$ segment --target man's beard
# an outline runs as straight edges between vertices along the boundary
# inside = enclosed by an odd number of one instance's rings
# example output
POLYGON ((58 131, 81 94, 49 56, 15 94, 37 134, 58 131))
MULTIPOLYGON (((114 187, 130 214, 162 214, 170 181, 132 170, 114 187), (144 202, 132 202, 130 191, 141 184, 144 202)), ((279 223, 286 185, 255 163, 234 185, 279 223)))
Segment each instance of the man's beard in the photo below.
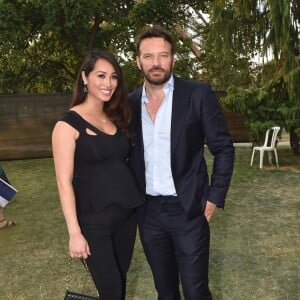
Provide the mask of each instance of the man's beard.
POLYGON ((165 83, 169 80, 171 76, 172 71, 171 67, 170 69, 166 71, 166 70, 159 67, 154 67, 151 69, 146 73, 141 65, 141 70, 143 74, 145 79, 151 84, 156 85, 161 85, 165 83), (162 76, 154 76, 150 74, 151 71, 155 71, 153 70, 159 70, 163 72, 162 76))

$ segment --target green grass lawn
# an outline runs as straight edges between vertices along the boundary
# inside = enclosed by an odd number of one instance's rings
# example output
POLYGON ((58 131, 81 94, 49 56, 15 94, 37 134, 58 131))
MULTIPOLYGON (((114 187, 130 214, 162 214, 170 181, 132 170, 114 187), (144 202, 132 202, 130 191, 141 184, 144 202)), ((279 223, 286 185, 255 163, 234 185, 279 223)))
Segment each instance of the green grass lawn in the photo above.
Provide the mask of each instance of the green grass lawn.
MULTIPOLYGON (((287 148, 279 148, 279 168, 268 166, 267 159, 263 170, 258 169, 258 154, 253 167, 249 166, 252 149, 245 147, 238 147, 236 153, 236 161, 234 174, 224 210, 218 210, 211 222, 210 287, 215 300, 284 300, 300 300, 300 158, 292 156, 287 148)), ((72 290, 93 294, 94 288, 83 268, 77 260, 69 265, 68 250, 68 238, 58 199, 52 158, 9 161, 1 162, 11 182, 18 188, 19 192, 5 209, 6 217, 17 221, 17 226, 0 231, 0 300, 37 299, 63 299, 67 284, 72 290), (72 273, 70 282, 66 279, 72 273)), ((143 254, 139 239, 137 239, 134 255, 128 278, 128 299, 145 300, 154 300, 156 296, 150 271, 143 254)), ((211 157, 207 154, 209 166, 211 166, 211 157)))

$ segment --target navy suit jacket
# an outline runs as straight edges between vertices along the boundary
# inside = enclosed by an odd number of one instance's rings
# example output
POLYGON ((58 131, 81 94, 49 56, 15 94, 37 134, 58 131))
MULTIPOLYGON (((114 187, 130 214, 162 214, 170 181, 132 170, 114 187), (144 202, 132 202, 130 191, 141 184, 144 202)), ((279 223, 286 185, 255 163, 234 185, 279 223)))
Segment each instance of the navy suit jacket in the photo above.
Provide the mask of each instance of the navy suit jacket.
MULTIPOLYGON (((177 194, 185 211, 188 220, 204 213, 205 206, 207 200, 215 204, 219 207, 224 207, 226 194, 228 190, 233 170, 234 156, 234 149, 231 137, 216 97, 209 84, 184 80, 174 77, 174 84, 171 127, 171 169, 177 194), (214 157, 211 179, 209 179, 206 163, 204 157, 204 149, 205 143, 214 157)), ((134 144, 130 158, 130 163, 142 193, 146 191, 145 172, 144 153, 142 133, 141 112, 141 104, 142 86, 129 95, 129 99, 132 109, 132 121, 130 127, 134 144)))

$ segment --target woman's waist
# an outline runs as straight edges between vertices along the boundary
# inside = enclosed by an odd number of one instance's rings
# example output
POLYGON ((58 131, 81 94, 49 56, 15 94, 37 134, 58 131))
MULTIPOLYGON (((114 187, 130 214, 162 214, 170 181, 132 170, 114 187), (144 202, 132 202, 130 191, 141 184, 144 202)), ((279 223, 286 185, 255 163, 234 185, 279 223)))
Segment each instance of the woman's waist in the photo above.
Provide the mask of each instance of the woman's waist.
POLYGON ((111 227, 124 221, 130 217, 134 212, 135 214, 135 208, 125 208, 118 204, 114 203, 109 205, 105 207, 96 211, 91 211, 77 212, 78 216, 78 219, 80 224, 89 225, 100 225, 106 227, 111 227))

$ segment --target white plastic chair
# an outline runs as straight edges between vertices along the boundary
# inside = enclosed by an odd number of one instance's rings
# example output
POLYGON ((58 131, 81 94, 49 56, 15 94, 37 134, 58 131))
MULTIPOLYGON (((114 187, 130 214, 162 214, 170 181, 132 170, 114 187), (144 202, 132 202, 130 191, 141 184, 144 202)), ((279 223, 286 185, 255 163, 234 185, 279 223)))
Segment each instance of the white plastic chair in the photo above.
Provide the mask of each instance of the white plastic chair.
POLYGON ((266 151, 268 152, 269 160, 270 165, 272 162, 272 158, 271 151, 273 151, 275 156, 277 168, 279 166, 278 161, 278 157, 276 147, 276 142, 278 134, 280 130, 280 127, 276 126, 271 128, 266 131, 264 144, 261 146, 257 146, 253 147, 252 157, 251 160, 251 164, 250 164, 252 167, 255 152, 256 150, 260 152, 260 161, 259 165, 261 170, 263 167, 263 160, 264 152, 266 151), (272 135, 269 139, 270 131, 272 135))

